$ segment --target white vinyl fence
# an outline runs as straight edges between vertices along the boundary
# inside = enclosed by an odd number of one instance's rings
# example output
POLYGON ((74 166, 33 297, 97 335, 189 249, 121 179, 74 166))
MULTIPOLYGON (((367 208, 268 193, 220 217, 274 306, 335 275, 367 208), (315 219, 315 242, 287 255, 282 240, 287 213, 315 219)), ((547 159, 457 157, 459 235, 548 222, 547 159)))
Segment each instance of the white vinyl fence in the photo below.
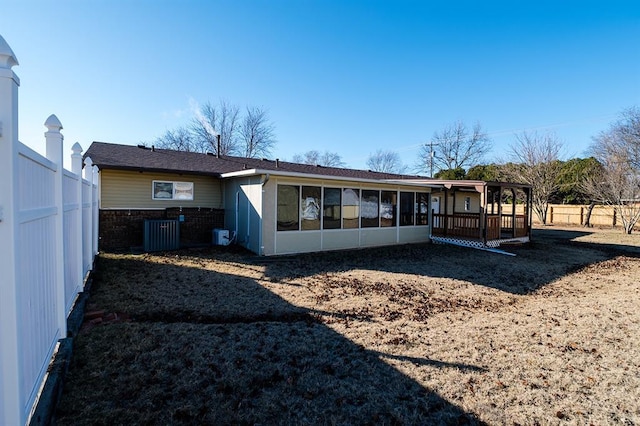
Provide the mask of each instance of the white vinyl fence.
POLYGON ((45 121, 46 156, 41 155, 18 141, 18 95, 19 79, 11 68, 18 63, 13 52, 0 35, 0 425, 23 425, 28 422, 59 339, 67 337, 67 318, 79 293, 83 290, 86 276, 92 267, 97 248, 97 171, 87 157, 82 178, 82 148, 76 143, 72 150, 72 172, 63 169, 63 146, 62 125, 54 114, 45 121))

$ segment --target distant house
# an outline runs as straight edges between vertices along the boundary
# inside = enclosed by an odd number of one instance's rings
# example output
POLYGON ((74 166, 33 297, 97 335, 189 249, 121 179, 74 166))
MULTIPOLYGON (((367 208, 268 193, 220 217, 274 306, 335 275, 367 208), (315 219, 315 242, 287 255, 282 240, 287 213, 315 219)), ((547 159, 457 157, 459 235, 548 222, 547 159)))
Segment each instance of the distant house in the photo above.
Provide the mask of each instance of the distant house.
MULTIPOLYGON (((85 154, 100 168, 100 228, 101 246, 105 249, 119 249, 142 245, 144 219, 181 219, 181 243, 185 245, 211 242, 213 229, 227 229, 230 240, 260 255, 274 255, 431 241, 433 231, 445 224, 444 231, 448 237, 486 241, 486 229, 480 229, 488 220, 479 218, 486 213, 487 194, 476 190, 481 183, 466 181, 441 181, 414 176, 284 162, 279 160, 257 159, 184 152, 147 147, 94 142, 85 154), (465 225, 480 227, 468 236, 456 234, 461 214, 455 204, 468 202, 468 214, 478 214, 478 220, 465 225), (449 216, 446 210, 451 192, 455 195, 449 216), (459 198, 462 192, 468 193, 469 200, 459 198), (434 199, 437 207, 433 215, 434 199)), ((528 238, 530 229, 530 214, 525 213, 526 233, 528 238)), ((494 195, 500 183, 491 187, 494 195)), ((519 190, 528 191, 528 187, 520 185, 519 190)))

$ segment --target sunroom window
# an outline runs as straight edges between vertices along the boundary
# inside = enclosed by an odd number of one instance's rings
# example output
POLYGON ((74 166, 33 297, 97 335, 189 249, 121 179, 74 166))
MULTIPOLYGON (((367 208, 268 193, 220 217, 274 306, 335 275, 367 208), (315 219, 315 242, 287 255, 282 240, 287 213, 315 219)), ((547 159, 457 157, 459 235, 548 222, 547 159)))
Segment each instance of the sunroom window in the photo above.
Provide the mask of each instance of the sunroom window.
POLYGON ((416 225, 428 225, 429 200, 429 193, 416 193, 417 200, 416 205, 417 203, 416 221, 416 225))
POLYGON ((302 217, 301 230, 320 230, 321 187, 303 186, 302 189, 302 198, 301 202, 302 210, 301 209, 302 217))
POLYGON ((277 190, 277 230, 282 231, 299 230, 299 187, 291 185, 278 185, 277 190))
POLYGON ((381 191, 380 216, 380 227, 391 227, 396 226, 397 195, 396 191, 381 191))
POLYGON ((400 192, 400 226, 409 226, 414 225, 414 206, 415 192, 400 192))
POLYGON ((340 229, 341 225, 341 196, 342 190, 339 188, 324 188, 323 220, 323 229, 340 229))
POLYGON ((343 207, 342 211, 343 221, 343 228, 348 229, 359 228, 360 198, 360 193, 359 189, 344 188, 343 191, 343 207))
POLYGON ((375 190, 362 190, 361 213, 361 227, 379 227, 379 191, 375 190))

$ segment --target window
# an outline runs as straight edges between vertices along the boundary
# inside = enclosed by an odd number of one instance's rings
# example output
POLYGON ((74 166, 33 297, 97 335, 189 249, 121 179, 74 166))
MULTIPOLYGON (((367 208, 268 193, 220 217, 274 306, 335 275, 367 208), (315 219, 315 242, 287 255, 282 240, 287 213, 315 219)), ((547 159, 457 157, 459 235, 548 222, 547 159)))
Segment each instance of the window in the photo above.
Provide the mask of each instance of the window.
POLYGON ((278 185, 277 192, 277 231, 284 231, 299 230, 299 187, 290 185, 278 185))
POLYGON ((361 227, 379 227, 379 191, 369 190, 362 190, 361 211, 361 227))
POLYGON ((385 227, 391 227, 396 226, 397 193, 394 191, 381 191, 380 218, 380 226, 385 227))
MULTIPOLYGON (((296 185, 277 185, 277 231, 297 231, 343 229, 428 225, 430 203, 430 194, 425 192, 401 192, 386 190, 380 190, 296 185)), ((160 185, 159 189, 168 190, 160 185)))
POLYGON ((320 230, 320 217, 321 195, 321 187, 302 186, 302 217, 301 230, 320 230))
POLYGON ((416 225, 428 225, 428 216, 429 208, 428 210, 429 200, 429 193, 416 193, 417 200, 416 211, 416 225))
POLYGON ((343 222, 343 228, 348 229, 359 228, 359 208, 360 204, 359 195, 359 190, 355 189, 345 188, 343 191, 343 206, 342 210, 343 222))
POLYGON ((161 181, 152 181, 152 200, 193 200, 194 192, 194 186, 193 182, 183 182, 161 181))
POLYGON ((409 226, 414 224, 414 205, 415 193, 411 192, 400 192, 400 226, 409 226))
POLYGON ((464 210, 466 211, 470 211, 471 209, 471 197, 467 196, 464 200, 464 210))
POLYGON ((340 229, 341 225, 341 196, 342 190, 339 188, 324 188, 323 220, 323 229, 340 229))

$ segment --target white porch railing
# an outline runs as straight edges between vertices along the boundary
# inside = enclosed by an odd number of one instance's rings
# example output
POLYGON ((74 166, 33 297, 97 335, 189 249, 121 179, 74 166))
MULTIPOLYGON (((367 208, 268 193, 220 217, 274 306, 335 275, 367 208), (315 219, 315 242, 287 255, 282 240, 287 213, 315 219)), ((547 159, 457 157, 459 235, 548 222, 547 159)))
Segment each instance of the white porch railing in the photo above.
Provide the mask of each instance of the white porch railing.
POLYGON ((97 248, 97 171, 87 157, 84 180, 81 175, 82 165, 82 149, 78 143, 73 146, 72 171, 63 169, 63 146, 62 125, 54 114, 46 120, 46 158, 18 141, 18 95, 19 79, 11 69, 18 62, 4 39, 0 37, 0 345, 0 425, 23 425, 27 423, 46 375, 47 369, 59 339, 67 336, 67 317, 84 285, 86 275, 92 267, 97 248))

